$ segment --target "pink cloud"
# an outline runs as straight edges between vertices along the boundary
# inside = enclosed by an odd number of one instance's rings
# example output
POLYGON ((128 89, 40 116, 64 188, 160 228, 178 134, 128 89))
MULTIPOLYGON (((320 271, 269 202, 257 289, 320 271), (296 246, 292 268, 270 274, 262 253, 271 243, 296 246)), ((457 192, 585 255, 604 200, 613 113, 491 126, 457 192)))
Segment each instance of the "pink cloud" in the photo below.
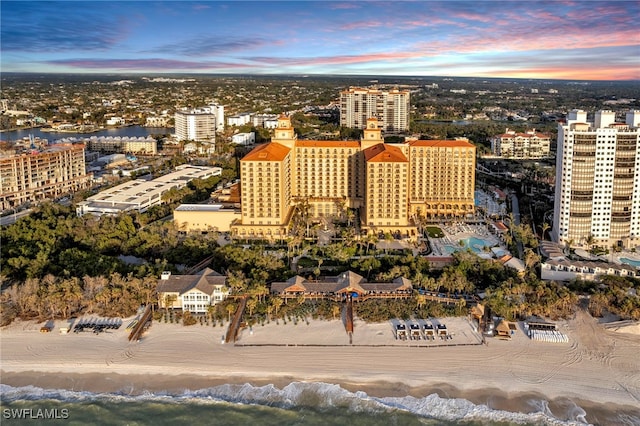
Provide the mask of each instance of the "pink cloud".
POLYGON ((559 67, 534 67, 525 69, 498 71, 482 72, 475 74, 480 76, 493 77, 527 78, 544 79, 607 80, 635 80, 640 79, 640 73, 636 67, 620 68, 621 67, 609 68, 605 65, 601 66, 595 65, 593 67, 580 69, 559 67))
POLYGON ((215 69, 240 68, 251 68, 255 66, 238 63, 229 63, 212 61, 208 62, 189 61, 185 61, 156 58, 148 59, 75 59, 47 61, 46 64, 59 65, 64 65, 76 68, 97 69, 154 70, 167 70, 176 69, 185 70, 194 69, 198 70, 215 69))
POLYGON ((356 55, 346 55, 330 56, 307 58, 283 58, 261 57, 246 58, 254 61, 274 65, 303 66, 315 65, 313 66, 324 65, 348 64, 384 61, 394 61, 400 59, 409 59, 417 57, 416 53, 412 52, 394 52, 392 53, 379 53, 356 55))
POLYGON ((357 5, 353 3, 333 3, 335 4, 331 4, 330 9, 335 10, 360 9, 360 5, 357 5))
POLYGON ((479 14, 471 12, 458 11, 451 14, 452 17, 458 19, 462 19, 481 22, 486 23, 492 22, 496 19, 494 17, 482 14, 479 14))
POLYGON ((340 30, 347 30, 345 31, 359 29, 375 28, 384 26, 384 24, 380 22, 376 21, 358 21, 355 22, 344 24, 340 26, 340 30))

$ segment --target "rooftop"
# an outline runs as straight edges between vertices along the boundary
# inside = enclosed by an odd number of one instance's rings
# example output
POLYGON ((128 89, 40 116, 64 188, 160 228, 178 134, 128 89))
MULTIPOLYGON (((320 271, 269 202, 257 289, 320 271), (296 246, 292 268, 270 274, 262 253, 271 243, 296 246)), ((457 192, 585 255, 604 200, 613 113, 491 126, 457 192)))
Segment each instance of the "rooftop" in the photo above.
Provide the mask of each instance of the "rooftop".
POLYGON ((408 162, 407 158, 402 151, 398 148, 387 144, 380 143, 364 150, 364 154, 366 162, 408 162))
POLYGON ((260 145, 255 148, 244 157, 241 161, 280 161, 284 160, 289 153, 290 149, 278 143, 274 142, 264 144, 260 145))

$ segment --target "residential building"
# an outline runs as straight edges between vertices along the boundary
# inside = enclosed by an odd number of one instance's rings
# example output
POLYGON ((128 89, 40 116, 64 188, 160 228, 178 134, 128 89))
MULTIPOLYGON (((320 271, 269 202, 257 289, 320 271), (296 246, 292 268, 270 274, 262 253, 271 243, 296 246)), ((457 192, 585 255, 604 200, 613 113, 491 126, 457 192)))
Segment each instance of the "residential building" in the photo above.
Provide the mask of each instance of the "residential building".
POLYGON ((225 276, 209 268, 207 268, 202 271, 193 275, 173 275, 169 272, 163 272, 157 286, 158 301, 160 309, 178 309, 184 312, 190 312, 196 314, 206 314, 210 306, 215 305, 223 300, 228 296, 229 292, 225 276))
POLYGON ((625 122, 617 122, 614 111, 596 111, 593 121, 587 121, 587 113, 581 110, 574 110, 569 113, 566 122, 558 124, 558 140, 554 213, 552 238, 557 242, 574 246, 598 246, 609 248, 613 245, 628 248, 638 247, 640 241, 640 146, 640 111, 627 112, 625 122))
POLYGON ((176 140, 181 141, 187 140, 214 143, 216 130, 219 132, 224 130, 224 106, 214 104, 206 107, 194 109, 182 109, 175 112, 175 124, 176 140))
POLYGON ((125 119, 121 117, 115 116, 111 117, 106 120, 106 125, 109 126, 117 126, 124 125, 125 123, 125 119))
POLYGON ((352 128, 365 129, 368 118, 377 118, 379 125, 383 131, 407 131, 409 127, 410 101, 410 92, 397 90, 385 91, 367 88, 351 88, 340 93, 340 125, 352 128))
POLYGON ((253 114, 251 119, 253 126, 258 127, 271 128, 275 128, 277 124, 277 120, 278 116, 277 114, 253 114))
POLYGON ((232 226, 232 233, 239 238, 284 238, 293 214, 302 214, 314 221, 339 216, 347 209, 358 209, 365 231, 374 233, 388 232, 416 237, 413 217, 418 214, 428 217, 462 217, 474 213, 475 146, 465 140, 439 141, 415 141, 399 144, 385 144, 376 118, 370 118, 361 141, 298 140, 288 117, 280 116, 271 142, 258 146, 240 161, 242 220, 232 226))
POLYGON ((570 281, 578 279, 583 280, 594 280, 604 275, 614 275, 628 277, 635 277, 640 276, 640 273, 636 267, 626 264, 617 264, 604 262, 590 261, 578 261, 562 258, 560 259, 547 259, 541 263, 541 280, 547 280, 570 281))
POLYGON ((231 139, 231 143, 238 145, 250 145, 255 144, 255 132, 246 132, 244 133, 238 133, 233 135, 231 139))
POLYGON ((230 126, 241 126, 250 123, 252 118, 252 114, 248 112, 247 112, 229 116, 227 119, 227 124, 230 126))
POLYGON ((91 184, 92 175, 87 173, 85 161, 85 146, 80 144, 57 144, 41 150, 31 150, 27 153, 0 156, 0 205, 3 210, 19 206, 27 202, 33 202, 54 197, 87 188, 91 184))
POLYGON ((106 215, 116 215, 125 211, 138 211, 143 213, 153 206, 164 203, 163 194, 173 189, 180 189, 184 187, 193 179, 203 179, 221 175, 222 171, 221 167, 210 167, 186 165, 176 167, 175 171, 150 181, 143 179, 128 181, 92 196, 77 204, 76 210, 78 217, 85 214, 106 215))
POLYGON ((511 159, 538 159, 550 157, 550 148, 551 142, 550 135, 542 133, 538 133, 535 129, 521 133, 516 132, 507 128, 503 134, 494 136, 491 140, 491 147, 493 155, 511 159))
POLYGON ((86 146, 87 150, 96 151, 103 153, 130 153, 152 155, 157 155, 157 141, 153 138, 149 136, 145 137, 125 137, 93 136, 82 140, 86 146))
POLYGON ((169 117, 167 116, 148 116, 150 117, 146 117, 145 124, 145 126, 150 127, 167 127, 169 121, 169 117))

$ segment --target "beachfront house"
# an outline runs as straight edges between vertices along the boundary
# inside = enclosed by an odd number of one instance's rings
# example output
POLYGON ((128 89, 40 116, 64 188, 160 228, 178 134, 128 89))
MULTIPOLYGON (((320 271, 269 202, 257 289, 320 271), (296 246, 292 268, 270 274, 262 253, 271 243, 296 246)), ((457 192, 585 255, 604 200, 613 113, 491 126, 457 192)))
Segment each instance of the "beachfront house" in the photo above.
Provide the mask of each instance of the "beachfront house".
POLYGON ((227 297, 229 293, 229 288, 226 282, 226 277, 211 269, 207 268, 197 274, 193 275, 173 275, 169 272, 163 272, 157 288, 159 307, 169 309, 178 309, 184 312, 188 311, 194 314, 203 314, 207 313, 208 307, 219 303, 227 297))

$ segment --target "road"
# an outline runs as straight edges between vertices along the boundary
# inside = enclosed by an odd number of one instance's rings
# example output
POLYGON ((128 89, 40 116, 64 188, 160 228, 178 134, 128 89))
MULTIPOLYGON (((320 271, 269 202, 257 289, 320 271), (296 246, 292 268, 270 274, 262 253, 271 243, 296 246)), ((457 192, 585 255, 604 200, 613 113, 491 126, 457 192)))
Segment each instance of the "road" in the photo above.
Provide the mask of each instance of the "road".
POLYGON ((14 223, 19 219, 30 214, 32 210, 33 209, 26 209, 28 210, 23 210, 18 212, 14 212, 13 214, 7 216, 1 217, 0 218, 0 226, 4 226, 13 224, 14 223))
MULTIPOLYGON (((519 202, 517 197, 515 193, 511 193, 511 204, 515 225, 520 225, 520 217, 519 202)), ((518 239, 516 242, 519 254, 519 259, 524 259, 524 248, 522 242, 518 239)))

